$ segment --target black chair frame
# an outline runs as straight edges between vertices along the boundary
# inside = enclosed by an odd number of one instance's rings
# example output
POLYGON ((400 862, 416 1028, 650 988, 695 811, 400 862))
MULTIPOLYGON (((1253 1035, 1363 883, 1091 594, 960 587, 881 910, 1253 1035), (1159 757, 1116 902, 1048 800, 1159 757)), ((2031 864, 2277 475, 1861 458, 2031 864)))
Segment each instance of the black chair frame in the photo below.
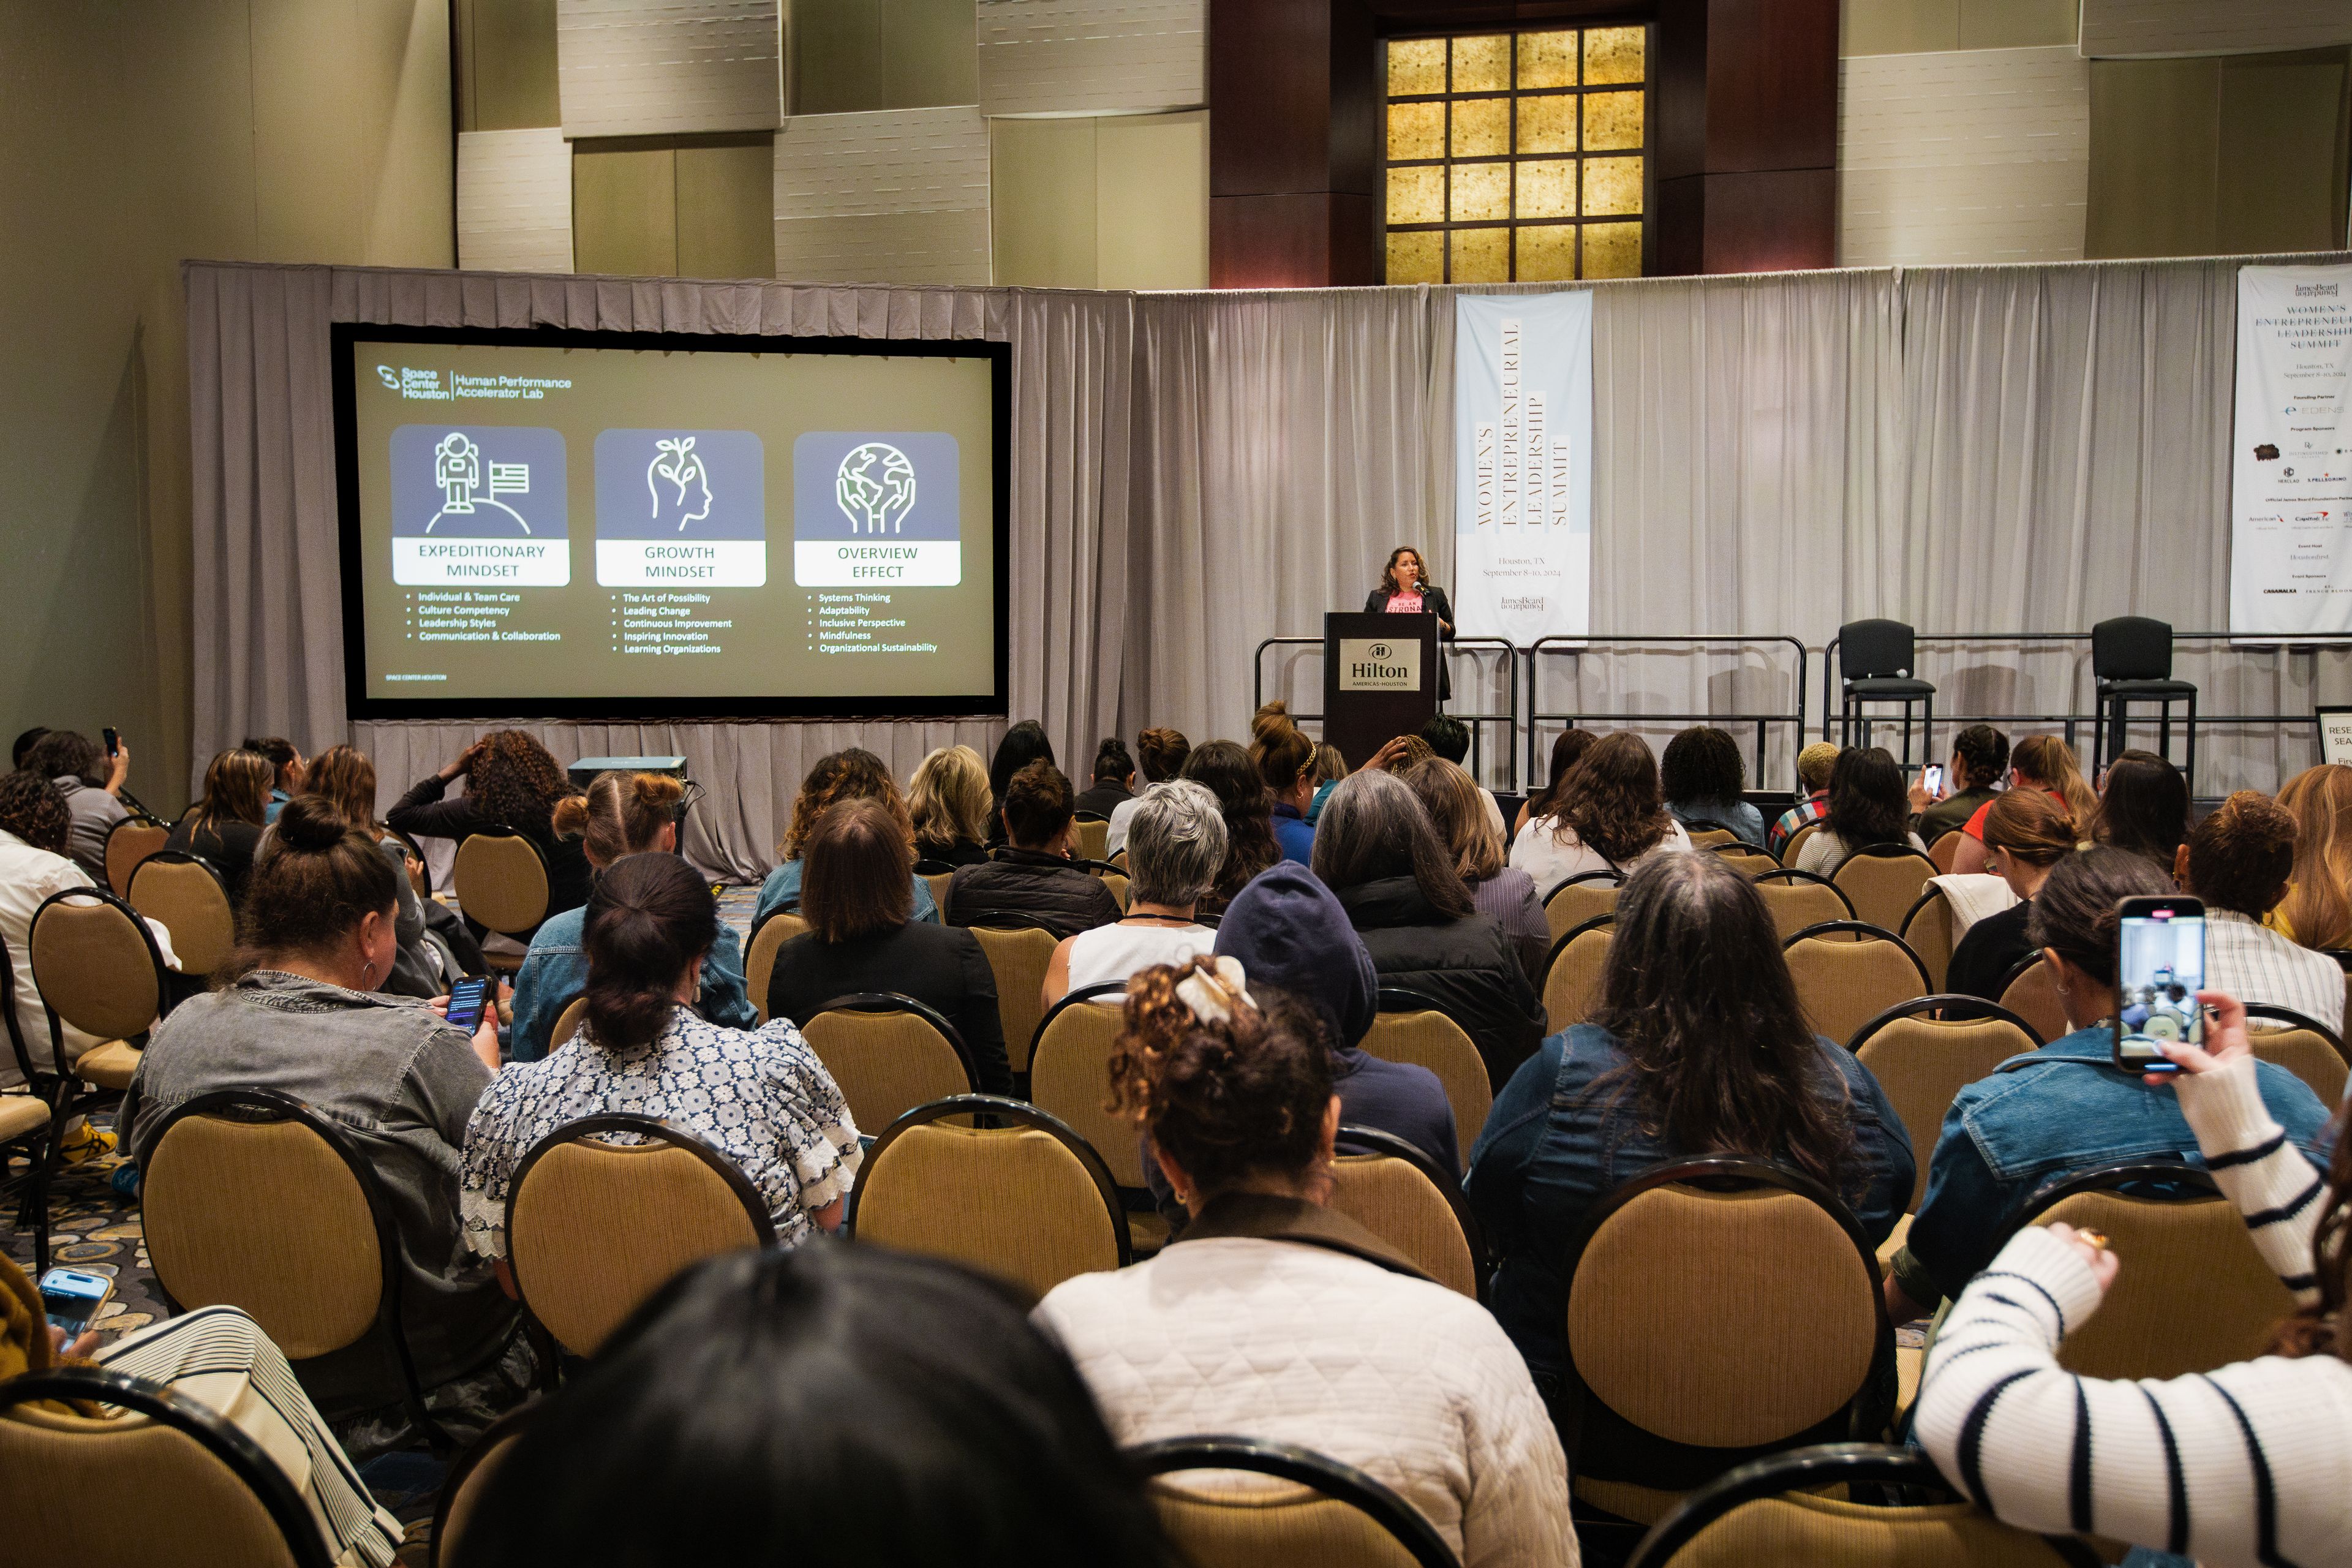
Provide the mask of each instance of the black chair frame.
POLYGON ((61 1081, 57 1074, 40 1071, 33 1062, 17 1017, 13 958, 5 938, 0 938, 0 1005, 12 1053, 30 1097, 41 1104, 48 1114, 37 1127, 7 1142, 6 1145, 22 1149, 26 1156, 27 1170, 20 1179, 24 1187, 16 1226, 20 1231, 29 1226, 34 1232, 36 1280, 48 1269, 50 1243, 47 1208, 48 1150, 58 1125, 54 1101, 61 1081))
MULTIPOLYGON (((162 1148, 173 1127, 190 1117, 208 1115, 255 1122, 295 1121, 323 1141, 354 1178, 367 1205, 376 1240, 382 1284, 373 1331, 380 1342, 388 1345, 404 1387, 403 1402, 436 1455, 446 1454, 454 1445, 446 1431, 431 1414, 405 1331, 402 1308, 402 1252, 397 1226, 389 1203, 373 1171, 342 1128, 300 1099, 271 1089, 245 1088, 213 1090, 193 1097, 164 1116, 149 1145, 151 1152, 162 1148)), ((153 1268, 158 1293, 173 1315, 184 1310, 158 1266, 153 1268)))
POLYGON ((1626 879, 1620 873, 1610 868, 1579 873, 1564 879, 1543 892, 1539 903, 1548 909, 1551 899, 1569 887, 1590 883, 1600 883, 1622 888, 1626 879))
POLYGON ((2332 1047, 2339 1058, 2352 1068, 2352 1058, 2341 1035, 2320 1021, 2291 1009, 2265 1004, 2244 1004, 2247 1019, 2260 1019, 2281 1024, 2287 1029, 2305 1029, 2317 1034, 2332 1047))
POLYGON ((1731 840, 1709 846, 1700 847, 1719 854, 1730 854, 1751 855, 1772 860, 1778 866, 1778 858, 1766 847, 1735 837, 1731 840))
POLYGON ((1933 868, 1932 856, 1908 844, 1878 843, 1857 847, 1849 851, 1846 859, 1864 858, 1916 858, 1926 862, 1933 868))
POLYGON ((1542 976, 1538 983, 1540 993, 1542 980, 1548 980, 1550 969, 1570 944, 1580 936, 1612 926, 1614 922, 1614 913, 1603 913, 1579 923, 1555 940, 1547 954, 1542 976))
POLYGON ((106 865, 113 836, 126 828, 151 830, 157 827, 167 828, 171 826, 140 812, 133 812, 112 825, 108 831, 104 847, 101 850, 100 864, 102 868, 106 865))
POLYGON ((1922 707, 1922 755, 1934 758, 1933 729, 1936 687, 1916 676, 1899 675, 1896 670, 1916 668, 1916 637, 1912 626, 1879 617, 1845 624, 1838 633, 1841 687, 1841 742, 1852 746, 1853 727, 1862 726, 1864 745, 1869 744, 1872 721, 1864 710, 1869 704, 1901 704, 1902 766, 1907 773, 1913 764, 1910 752, 1913 705, 1922 707), (1889 654, 1899 640, 1904 657, 1880 660, 1872 657, 1880 639, 1886 640, 1889 654), (1856 686, 1883 682, 1897 689, 1858 692, 1856 686))
MULTIPOLYGON (((89 1402, 117 1407, 183 1434, 229 1469, 262 1505, 278 1529, 296 1568, 333 1568, 307 1500, 251 1437, 210 1408, 166 1386, 104 1368, 68 1366, 28 1373, 0 1384, 0 1409, 45 1400, 89 1402)), ((190 1521, 191 1528, 201 1528, 201 1521, 190 1521)))
POLYGON ((504 1225, 509 1240, 508 1263, 516 1300, 535 1324, 544 1330, 530 1302, 522 1268, 512 1249, 516 1205, 527 1177, 542 1157, 559 1146, 614 1134, 631 1134, 649 1144, 660 1144, 689 1153, 724 1182, 751 1221, 758 1247, 776 1246, 777 1235, 766 1203, 742 1170, 726 1154, 691 1129, 678 1122, 634 1113, 607 1112, 582 1118, 557 1127, 535 1143, 518 1164, 509 1182, 504 1209, 504 1225))
POLYGON ((1238 1436, 1206 1435, 1163 1439, 1127 1448, 1125 1457, 1139 1473, 1149 1478, 1198 1470, 1240 1470, 1298 1484, 1363 1512, 1396 1541, 1422 1568, 1461 1568, 1458 1558, 1421 1512, 1394 1491, 1360 1469, 1301 1447, 1238 1436))
MULTIPOLYGON (((1626 1568, 1664 1568, 1705 1529, 1751 1501, 1840 1485, 1879 1489, 1899 1506, 1924 1500, 1920 1493, 1967 1500, 1918 1450, 1898 1447, 1858 1442, 1813 1446, 1772 1456, 1736 1468, 1681 1501, 1652 1528, 1627 1562, 1626 1568)), ((2042 1538, 2073 1568, 2096 1568, 2100 1558, 2082 1542, 2069 1537, 2042 1538)))
MULTIPOLYGON (((1850 1441, 1884 1429, 1894 1414, 1891 1404, 1874 1397, 1881 1384, 1890 1384, 1895 1347, 1895 1330, 1885 1306, 1882 1274, 1874 1247, 1846 1205, 1828 1188, 1795 1168, 1780 1162, 1731 1156, 1709 1156, 1665 1162, 1636 1174, 1610 1191, 1593 1207, 1567 1247, 1561 1277, 1563 1302, 1572 1294, 1575 1279, 1591 1242, 1610 1218, 1633 1200, 1660 1187, 1679 1184, 1715 1187, 1773 1186, 1807 1200, 1826 1212, 1847 1236, 1866 1272, 1875 1325, 1875 1343, 1869 1369, 1844 1409, 1850 1441)), ((1590 1400, 1599 1403, 1577 1369, 1574 1342, 1566 1342, 1566 1408, 1573 1413, 1571 1426, 1562 1431, 1572 1470, 1578 1462, 1584 1405, 1590 1400)))
POLYGON ((1842 933, 1855 935, 1857 945, 1871 941, 1883 941, 1894 943, 1911 963, 1918 975, 1924 991, 1932 988, 1932 983, 1924 963, 1915 950, 1896 933, 1858 920, 1843 920, 1817 922, 1802 928, 1783 942, 1784 953, 1799 942, 1842 933))
POLYGON ((913 997, 900 994, 882 992, 858 992, 837 996, 826 1001, 811 1015, 811 1019, 828 1012, 876 1013, 904 1012, 917 1016, 942 1035, 953 1048, 964 1070, 967 1083, 977 1093, 977 1069, 974 1056, 958 1030, 937 1010, 913 997))
POLYGON ((1471 1253, 1477 1300, 1486 1303, 1494 1263, 1491 1250, 1459 1180, 1445 1172, 1429 1153, 1398 1134, 1360 1124, 1345 1124, 1339 1129, 1336 1140, 1337 1152, 1373 1154, 1394 1158, 1411 1164, 1438 1189, 1461 1227, 1471 1253))
POLYGON ((1062 1120, 1029 1103, 1009 1098, 973 1093, 934 1100, 903 1112, 868 1149, 850 1194, 842 1235, 854 1240, 860 1205, 869 1175, 888 1146, 910 1130, 954 1117, 971 1116, 977 1127, 991 1128, 1012 1124, 1050 1135, 1080 1160, 1097 1189, 1115 1235, 1118 1266, 1123 1268, 1133 1261, 1131 1239, 1117 1186, 1103 1159, 1089 1142, 1062 1120))
POLYGON ((451 1560, 447 1554, 448 1525, 453 1503, 483 1460, 531 1422, 541 1406, 536 1399, 508 1411, 484 1428, 447 1468, 435 1507, 429 1561, 430 1568, 441 1568, 451 1560))
POLYGON ((2152 703, 2158 707, 2158 753, 2168 762, 2173 704, 2185 703, 2186 760, 2180 770, 2192 795, 2197 739, 2199 689, 2192 683, 2177 679, 2172 675, 2172 626, 2151 617, 2126 616, 2097 623, 2092 629, 2092 658, 2095 689, 2092 755, 2095 771, 2107 766, 2126 749, 2129 710, 2133 703, 2152 703), (2149 659, 2143 674, 2101 669, 2102 665, 2132 667, 2134 655, 2147 652, 2160 641, 2162 658, 2149 659), (2144 638, 2144 647, 2115 646, 2144 638))
POLYGON ((433 898, 434 887, 429 860, 422 847, 412 835, 401 830, 386 827, 384 831, 399 841, 407 855, 416 860, 422 868, 421 877, 424 884, 423 898, 433 898))
POLYGON ((950 875, 958 868, 948 862, 926 858, 917 859, 912 868, 913 874, 921 876, 950 875))
POLYGON ((2066 1174, 2035 1191, 2022 1206, 2021 1216, 2003 1237, 2003 1241, 2041 1221, 2039 1217, 2065 1198, 2088 1193, 2117 1193, 2128 1185, 2144 1184, 2177 1188, 2171 1193, 2132 1194, 2170 1202, 2192 1202, 2211 1198, 2227 1200, 2208 1170, 2179 1162, 2137 1160, 2105 1163, 2066 1174))
POLYGON ((1850 919, 1854 917, 1855 911, 1850 896, 1830 879, 1816 873, 1785 866, 1780 868, 1758 874, 1752 880, 1759 886, 1768 883, 1784 883, 1790 886, 1818 886, 1825 888, 1835 893, 1850 919))
POLYGON ((2011 1025, 2021 1031, 2038 1051, 2046 1042, 2026 1019, 1991 1001, 1972 995, 1946 993, 1922 996, 1895 1005, 1864 1024, 1848 1042, 1847 1050, 1856 1053, 1876 1034, 1898 1021, 1929 1013, 1955 1015, 1948 1022, 1994 1020, 2011 1025))

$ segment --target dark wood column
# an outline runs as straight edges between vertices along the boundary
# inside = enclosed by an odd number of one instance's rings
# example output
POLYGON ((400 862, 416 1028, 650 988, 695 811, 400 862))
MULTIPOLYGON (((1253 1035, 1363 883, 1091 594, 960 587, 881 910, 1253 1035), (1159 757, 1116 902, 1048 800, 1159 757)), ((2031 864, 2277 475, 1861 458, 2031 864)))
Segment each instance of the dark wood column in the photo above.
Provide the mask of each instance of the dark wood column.
POLYGON ((1838 0, 1660 0, 1656 30, 1654 271, 1664 274, 1720 273, 1829 267, 1835 265, 1838 0))
POLYGON ((1364 0, 1212 0, 1210 7, 1210 226, 1213 288, 1298 287, 1370 284, 1379 281, 1377 32, 1364 0))

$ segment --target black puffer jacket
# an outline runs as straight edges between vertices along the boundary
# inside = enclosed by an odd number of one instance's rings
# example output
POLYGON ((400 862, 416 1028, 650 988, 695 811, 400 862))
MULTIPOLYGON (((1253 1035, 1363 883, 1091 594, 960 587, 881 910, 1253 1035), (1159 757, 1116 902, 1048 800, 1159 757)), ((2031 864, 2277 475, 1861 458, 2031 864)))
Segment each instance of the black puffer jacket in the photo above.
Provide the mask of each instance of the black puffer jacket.
POLYGON ((954 873, 945 902, 947 922, 960 927, 1021 923, 1024 919, 1044 924, 1061 939, 1120 919, 1116 900, 1101 879, 1057 857, 1013 847, 1004 847, 989 862, 961 867, 954 873))
POLYGON ((1508 939, 1490 917, 1476 913, 1448 922, 1429 904, 1412 878, 1380 879, 1336 892, 1370 953, 1381 985, 1409 988, 1429 996, 1469 1032, 1487 1067, 1491 1085, 1498 1092, 1519 1064, 1536 1052, 1546 1032, 1545 1015, 1508 939))

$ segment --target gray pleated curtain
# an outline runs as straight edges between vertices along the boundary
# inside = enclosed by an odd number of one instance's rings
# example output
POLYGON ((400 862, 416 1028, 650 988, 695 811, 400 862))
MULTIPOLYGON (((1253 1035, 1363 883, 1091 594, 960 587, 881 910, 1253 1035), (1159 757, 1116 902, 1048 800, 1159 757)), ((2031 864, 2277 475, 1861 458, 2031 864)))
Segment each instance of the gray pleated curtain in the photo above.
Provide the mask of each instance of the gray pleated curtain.
MULTIPOLYGON (((350 722, 342 704, 341 604, 327 325, 334 321, 1008 341, 1013 348, 1011 711, 1043 720, 1066 768, 1082 773, 1098 736, 1170 723, 1196 739, 1245 733, 1265 637, 1318 634, 1324 609, 1358 606, 1394 543, 1423 546, 1441 581, 1451 574, 1453 289, 1425 288, 1174 294, 827 287, 189 263, 185 270, 193 387, 196 764, 246 732, 286 733, 310 749, 347 738, 374 755, 387 798, 463 748, 479 724, 350 722)), ((1812 650, 1806 700, 1820 728, 1821 647, 1845 619, 1891 614, 1927 632, 2079 630, 2111 614, 2147 613, 2198 631, 2225 625, 2235 259, 1662 279, 1596 285, 1593 633, 1792 635, 1812 650)), ((799 780, 819 754, 852 742, 876 749, 902 778, 932 745, 992 746, 1001 721, 532 723, 559 756, 680 752, 709 792, 686 848, 716 875, 750 878, 767 868, 799 780)), ((1534 700, 1544 712, 1790 711, 1797 703, 1792 649, 1767 645, 1637 651, 1601 646, 1543 659, 1534 700)), ((2087 703, 2087 654, 1981 645, 1927 651, 1943 711, 2063 711, 2087 703)), ((2183 650, 2179 673, 2204 687, 2203 715, 2293 711, 2352 696, 2351 656, 2219 647, 2183 650)), ((2275 783, 2313 756, 2310 734, 2217 724, 2200 750, 2200 792, 2275 783)), ((1460 655, 1456 710, 1503 712, 1513 684, 1501 658, 1460 655)), ((1277 647, 1262 661, 1265 693, 1319 707, 1319 658, 1277 647)), ((1770 731, 1760 781, 1787 781, 1795 736, 1770 731)), ((1505 783, 1500 724, 1481 747, 1488 783, 1505 783)))

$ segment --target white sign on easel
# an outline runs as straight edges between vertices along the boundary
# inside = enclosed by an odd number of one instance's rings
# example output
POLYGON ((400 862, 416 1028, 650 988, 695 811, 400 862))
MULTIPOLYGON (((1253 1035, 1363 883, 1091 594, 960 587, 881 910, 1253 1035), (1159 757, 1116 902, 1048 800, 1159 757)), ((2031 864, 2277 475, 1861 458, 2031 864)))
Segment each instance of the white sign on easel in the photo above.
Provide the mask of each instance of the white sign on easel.
POLYGON ((2249 267, 2238 271, 2230 630, 2242 638, 2352 633, 2352 267, 2249 267))

